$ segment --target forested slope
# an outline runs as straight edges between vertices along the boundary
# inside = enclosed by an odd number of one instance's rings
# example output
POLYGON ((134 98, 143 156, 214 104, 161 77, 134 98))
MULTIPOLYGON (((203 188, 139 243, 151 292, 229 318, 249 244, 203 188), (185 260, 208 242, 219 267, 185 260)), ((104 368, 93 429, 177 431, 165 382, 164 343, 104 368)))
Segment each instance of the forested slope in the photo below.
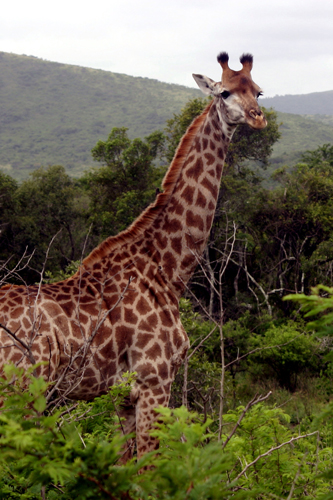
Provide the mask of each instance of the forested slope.
POLYGON ((156 129, 163 128, 165 121, 181 108, 189 99, 200 95, 200 91, 181 86, 163 83, 152 79, 135 77, 98 70, 50 62, 32 57, 9 54, 1 52, 0 57, 0 165, 2 169, 19 179, 27 176, 28 172, 42 165, 61 164, 73 175, 78 175, 93 163, 90 151, 97 141, 106 137, 113 127, 128 127, 130 137, 143 137, 156 129))
MULTIPOLYGON (((142 78, 76 66, 51 62, 28 56, 22 56, 0 52, 0 169, 19 180, 26 178, 33 169, 50 165, 63 165, 69 174, 77 177, 94 164, 90 152, 98 140, 105 139, 113 127, 128 127, 130 137, 145 137, 153 131, 164 128, 166 122, 185 105, 188 100, 202 95, 198 89, 169 84, 146 78, 142 78)), ((317 93, 312 108, 304 107, 299 112, 318 114, 312 117, 287 114, 296 112, 291 104, 286 107, 287 113, 278 113, 278 120, 283 123, 281 140, 274 147, 272 158, 276 164, 294 162, 305 149, 311 149, 328 142, 333 142, 333 127, 330 118, 330 93, 317 93), (323 112, 327 115, 317 115, 323 112)), ((302 100, 310 101, 312 94, 307 96, 284 96, 291 102, 302 100)), ((262 99, 261 103, 268 108, 280 100, 262 99)))

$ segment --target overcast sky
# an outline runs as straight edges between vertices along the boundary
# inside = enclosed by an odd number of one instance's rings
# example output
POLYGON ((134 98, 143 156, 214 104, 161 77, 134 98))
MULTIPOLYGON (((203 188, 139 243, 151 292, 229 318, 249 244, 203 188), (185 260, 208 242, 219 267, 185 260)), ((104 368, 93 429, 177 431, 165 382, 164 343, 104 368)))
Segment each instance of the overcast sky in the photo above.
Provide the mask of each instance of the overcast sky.
POLYGON ((263 88, 265 97, 289 94, 302 94, 333 89, 333 0, 230 0, 97 0, 88 3, 83 0, 59 0, 52 2, 37 0, 18 0, 3 4, 1 8, 0 29, 1 51, 34 56, 48 60, 100 69, 195 87, 191 73, 202 73, 217 81, 221 79, 220 67, 216 61, 216 55, 222 51, 227 51, 230 57, 229 66, 236 70, 240 68, 239 57, 244 51, 254 54, 253 80, 263 88))

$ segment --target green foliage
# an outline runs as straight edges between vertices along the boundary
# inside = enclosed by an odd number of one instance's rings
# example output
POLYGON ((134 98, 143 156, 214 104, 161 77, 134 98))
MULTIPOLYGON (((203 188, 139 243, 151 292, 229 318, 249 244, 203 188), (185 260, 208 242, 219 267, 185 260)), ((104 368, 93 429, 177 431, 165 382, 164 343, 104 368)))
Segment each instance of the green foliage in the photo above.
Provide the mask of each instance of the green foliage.
POLYGON ((44 283, 54 283, 65 280, 66 279, 70 277, 77 272, 81 262, 79 261, 73 261, 68 264, 65 268, 65 270, 61 269, 55 272, 47 271, 45 272, 45 276, 43 280, 44 283))
MULTIPOLYGON (((241 125, 237 127, 227 153, 226 164, 231 169, 241 169, 245 160, 258 161, 266 167, 268 159, 272 152, 273 144, 280 138, 279 127, 277 121, 277 114, 271 110, 269 111, 264 109, 268 124, 264 130, 258 131, 251 129, 246 125, 241 125)), ((167 126, 165 130, 167 142, 167 148, 166 157, 170 162, 173 157, 180 140, 195 117, 201 114, 211 99, 206 98, 197 99, 196 98, 189 101, 179 114, 174 114, 173 118, 167 121, 167 126)))
POLYGON ((240 171, 245 160, 254 162, 258 161, 263 166, 267 167, 269 157, 271 156, 273 149, 273 145, 280 139, 279 125, 277 121, 277 114, 275 111, 262 108, 267 120, 267 127, 260 131, 254 130, 244 124, 237 127, 228 150, 226 161, 226 165, 233 169, 237 168, 240 171))
POLYGON ((293 499, 301 499, 305 491, 310 500, 329 490, 330 479, 326 477, 332 456, 331 448, 326 445, 328 434, 325 426, 326 436, 322 446, 312 434, 301 438, 289 428, 288 417, 281 408, 268 408, 260 404, 245 412, 243 406, 224 415, 225 427, 222 442, 218 442, 211 430, 214 426, 209 418, 202 424, 198 415, 189 413, 184 407, 173 410, 164 407, 158 410, 160 418, 152 434, 160 440, 160 451, 150 453, 137 462, 131 461, 121 467, 117 463, 125 439, 117 433, 114 418, 115 408, 128 392, 134 377, 129 376, 108 394, 90 403, 81 403, 71 412, 63 408, 53 412, 45 412, 45 394, 48 384, 33 376, 34 367, 25 371, 7 365, 4 378, 0 380, 0 394, 4 401, 0 414, 0 497, 10 499, 20 498, 32 500, 42 497, 48 499, 100 498, 127 499, 160 499, 197 500, 202 499, 285 498, 294 487, 293 499))
MULTIPOLYGON (((88 230, 84 212, 87 205, 87 198, 77 182, 70 178, 62 166, 51 166, 46 169, 42 168, 36 170, 18 187, 12 193, 14 211, 6 213, 6 234, 1 249, 4 260, 10 258, 13 254, 19 258, 26 252, 34 255, 30 265, 39 271, 43 268, 46 253, 50 254, 46 267, 48 271, 55 272, 60 268, 64 269, 69 262, 80 258, 84 241, 88 230), (50 247, 51 239, 56 236, 53 243, 50 247)), ((31 282, 39 280, 39 276, 31 270, 26 269, 24 273, 25 280, 31 282)), ((16 265, 13 259, 11 265, 16 265)), ((8 196, 11 191, 7 188, 8 196)))
POLYGON ((305 318, 309 318, 316 317, 312 321, 308 322, 308 327, 313 330, 316 330, 321 336, 333 336, 333 288, 323 285, 319 285, 311 288, 311 295, 299 294, 291 294, 284 297, 284 300, 290 300, 300 304, 301 305, 301 309, 305 314, 305 318))
POLYGON ((222 452, 220 444, 212 440, 212 436, 207 429, 211 421, 207 421, 203 424, 199 422, 197 416, 190 413, 182 407, 174 410, 163 408, 158 410, 162 417, 162 422, 157 425, 158 429, 151 433, 161 441, 160 454, 154 461, 155 468, 151 472, 153 488, 151 492, 154 498, 173 499, 178 500, 185 499, 212 499, 245 498, 244 493, 233 491, 233 485, 227 479, 227 474, 231 466, 230 454, 222 452))
MULTIPOLYGON (((295 442, 296 435, 288 428, 289 416, 280 408, 268 408, 258 403, 246 415, 236 433, 228 444, 228 450, 234 453, 236 470, 232 472, 237 476, 249 464, 254 464, 239 479, 239 485, 250 490, 257 486, 261 487, 264 493, 261 498, 286 498, 289 493, 289 498, 300 499, 305 497, 315 499, 321 493, 329 490, 330 482, 318 477, 318 472, 326 471, 329 464, 328 460, 332 453, 331 449, 324 446, 319 448, 316 434, 295 442), (295 489, 291 495, 293 484, 295 489), (267 453, 275 448, 279 448, 274 451, 267 453), (257 460, 262 454, 263 458, 257 460), (290 446, 290 442, 295 443, 290 446)), ((239 407, 234 411, 229 411, 223 420, 235 426, 245 408, 239 407)))
POLYGON ((313 151, 307 151, 302 155, 301 160, 305 163, 311 168, 314 167, 314 168, 325 164, 333 168, 333 146, 330 144, 324 144, 313 151))
POLYGON ((33 375, 34 366, 26 371, 8 365, 5 369, 5 378, 0 380, 0 396, 4 401, 0 416, 0 498, 20 498, 31 499, 40 498, 41 488, 47 488, 47 498, 53 499, 57 498, 70 499, 76 496, 83 499, 94 498, 108 498, 107 492, 111 492, 117 498, 132 488, 131 476, 137 477, 137 473, 144 461, 137 464, 131 463, 124 469, 116 466, 124 440, 117 432, 113 417, 115 405, 128 394, 133 378, 129 377, 121 384, 113 389, 110 394, 97 398, 96 403, 81 403, 70 418, 65 419, 66 408, 50 413, 44 413, 46 402, 44 394, 48 386, 43 379, 36 379, 33 375), (94 420, 93 432, 90 431, 94 420))
MULTIPOLYGON (((312 318, 308 323, 308 327, 312 330, 315 330, 317 335, 325 337, 332 337, 333 333, 332 323, 333 325, 333 288, 321 285, 311 288, 311 295, 299 294, 287 295, 284 299, 293 301, 301 305, 301 309, 305 314, 305 318, 312 318)), ((326 451, 332 450, 333 446, 333 430, 332 426, 333 410, 332 402, 331 401, 321 413, 316 416, 313 423, 313 427, 323 429, 324 440, 330 448, 326 451)), ((322 453, 327 462, 326 470, 321 474, 321 479, 333 481, 333 470, 331 464, 331 453, 322 453)), ((333 497, 332 488, 330 488, 330 492, 322 496, 320 500, 331 500, 333 497)), ((332 351, 330 351, 326 358, 330 361, 332 366, 332 351)))
POLYGON ((167 145, 166 156, 168 161, 171 162, 175 153, 177 147, 181 139, 189 126, 195 118, 201 114, 210 101, 210 98, 195 98, 187 102, 188 103, 180 110, 180 113, 174 113, 173 118, 167 120, 167 125, 165 128, 165 132, 167 140, 167 145))
POLYGON ((330 121, 325 123, 320 118, 324 118, 322 115, 317 121, 314 116, 308 117, 295 114, 284 113, 278 112, 277 114, 280 125, 279 130, 281 134, 281 138, 274 146, 271 160, 271 164, 267 171, 268 174, 272 174, 276 168, 287 165, 291 167, 298 163, 306 150, 314 150, 325 143, 333 141, 332 132, 332 124, 330 121))
POLYGON ((265 331, 264 335, 257 335, 253 340, 253 346, 262 349, 252 357, 253 369, 259 379, 271 376, 276 377, 280 386, 288 389, 289 391, 294 392, 297 387, 297 378, 299 374, 307 372, 312 375, 319 373, 320 359, 318 355, 319 347, 318 341, 312 336, 304 333, 302 326, 292 321, 277 326, 273 324, 265 331))
POLYGON ((103 237, 116 234, 127 227, 154 198, 164 170, 159 169, 154 165, 154 161, 163 151, 164 137, 161 132, 154 132, 143 140, 139 139, 129 140, 127 133, 127 128, 122 128, 114 128, 109 135, 107 141, 99 141, 92 151, 92 155, 96 161, 101 162, 106 165, 90 171, 83 177, 82 182, 85 186, 91 200, 90 209, 90 219, 103 237))
POLYGON ((13 237, 12 230, 12 224, 18 207, 15 195, 18 188, 17 182, 8 175, 0 172, 0 260, 8 258, 8 253, 6 256, 6 249, 11 246, 13 237))

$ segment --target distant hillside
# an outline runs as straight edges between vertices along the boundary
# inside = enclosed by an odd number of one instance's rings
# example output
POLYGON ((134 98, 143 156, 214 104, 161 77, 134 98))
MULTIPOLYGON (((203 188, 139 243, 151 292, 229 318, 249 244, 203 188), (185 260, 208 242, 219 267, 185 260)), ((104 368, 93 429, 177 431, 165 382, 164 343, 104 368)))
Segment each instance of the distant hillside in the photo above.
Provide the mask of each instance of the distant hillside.
POLYGON ((316 149, 317 146, 327 143, 333 143, 333 120, 331 123, 319 119, 316 121, 314 116, 309 116, 305 117, 300 115, 283 113, 278 112, 278 122, 280 125, 281 139, 274 145, 272 157, 272 162, 273 166, 284 165, 293 165, 299 158, 304 151, 316 149))
POLYGON ((323 115, 333 115, 333 89, 332 91, 309 93, 311 94, 297 95, 289 95, 277 96, 270 98, 260 98, 260 103, 265 107, 269 108, 271 107, 278 111, 285 113, 308 115, 314 115, 318 114, 323 115))
POLYGON ((155 80, 45 61, 37 58, 0 52, 0 168, 18 179, 26 177, 29 171, 42 165, 63 164, 72 175, 78 175, 86 168, 94 164, 90 152, 98 140, 106 138, 113 127, 128 126, 130 137, 143 137, 155 130, 163 128, 167 119, 171 118, 189 99, 202 95, 200 91, 182 86, 163 83, 155 80))
MULTIPOLYGON (((34 169, 42 165, 62 164, 72 176, 78 176, 86 169, 94 165, 90 151, 99 139, 105 139, 113 127, 128 126, 130 138, 143 137, 155 130, 164 128, 167 119, 178 113, 188 100, 202 95, 198 89, 163 83, 155 80, 51 62, 31 57, 0 52, 0 168, 17 179, 23 179, 34 169)), ((281 110, 277 102, 289 99, 288 112, 308 114, 304 116, 283 113, 278 115, 279 121, 283 122, 281 139, 274 149, 272 165, 295 162, 303 150, 312 149, 326 142, 333 142, 333 91, 300 96, 280 96, 270 99, 260 99, 260 104, 281 110), (312 101, 318 103, 317 107, 300 108, 297 112, 292 106, 292 102, 311 101, 313 95, 312 101), (326 103, 323 110, 320 96, 326 103)))

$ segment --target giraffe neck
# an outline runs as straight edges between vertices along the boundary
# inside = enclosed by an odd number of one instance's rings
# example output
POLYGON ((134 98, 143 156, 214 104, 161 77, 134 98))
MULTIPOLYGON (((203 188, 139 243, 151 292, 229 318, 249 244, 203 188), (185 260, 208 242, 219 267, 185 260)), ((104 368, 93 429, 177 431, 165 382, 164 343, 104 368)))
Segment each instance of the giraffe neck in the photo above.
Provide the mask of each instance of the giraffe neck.
MULTIPOLYGON (((177 295, 181 295, 187 282, 193 273, 206 245, 211 228, 216 207, 225 157, 231 139, 236 127, 221 122, 214 100, 209 106, 209 110, 204 121, 196 134, 193 138, 170 199, 164 210, 152 225, 152 240, 155 246, 155 254, 162 270, 167 277, 177 295)), ((179 148, 181 153, 182 143, 179 148)), ((185 134, 183 141, 187 139, 185 134)))
POLYGON ((111 283, 113 278, 122 269, 131 274, 138 272, 152 286, 156 286, 164 290, 169 289, 178 297, 182 294, 187 283, 194 271, 199 259, 203 252, 209 235, 216 207, 224 161, 230 141, 236 127, 223 122, 214 100, 209 104, 200 117, 196 118, 183 137, 163 182, 163 192, 158 195, 154 203, 147 208, 129 228, 116 236, 107 238, 83 262, 83 269, 95 275, 93 281, 104 279, 111 283))

